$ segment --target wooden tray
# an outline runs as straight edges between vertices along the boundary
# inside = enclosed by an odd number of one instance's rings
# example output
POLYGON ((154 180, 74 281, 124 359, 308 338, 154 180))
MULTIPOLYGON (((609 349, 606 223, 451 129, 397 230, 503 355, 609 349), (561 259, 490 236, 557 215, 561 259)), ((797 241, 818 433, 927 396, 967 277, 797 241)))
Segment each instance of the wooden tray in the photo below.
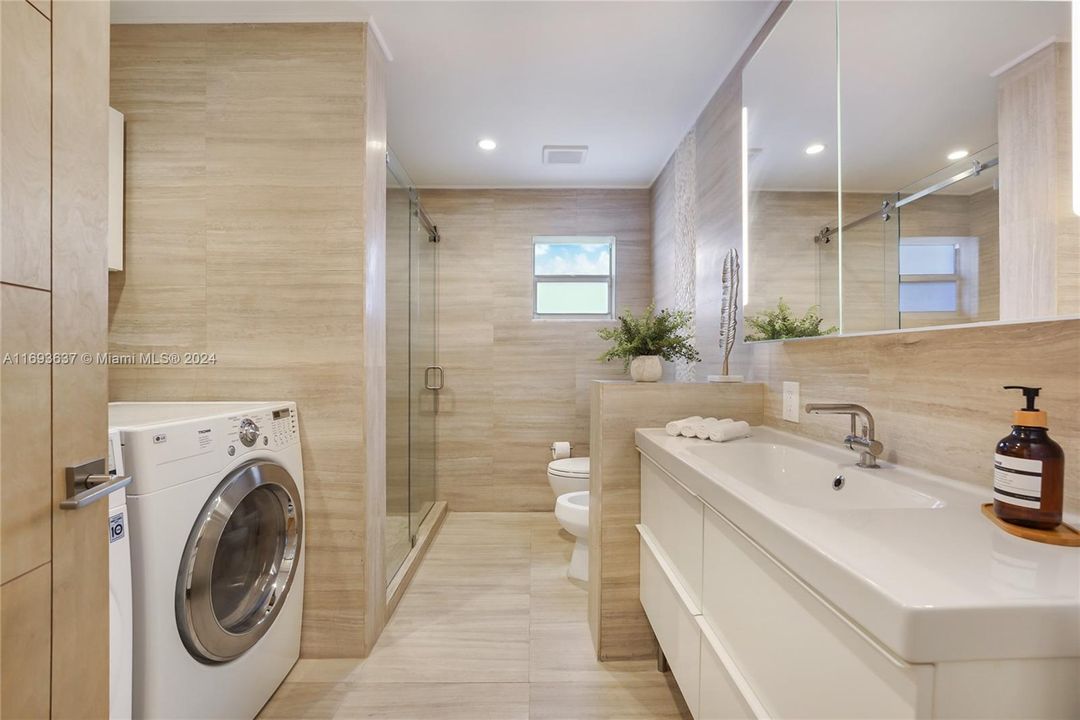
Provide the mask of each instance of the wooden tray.
POLYGON ((1050 544, 1074 547, 1080 547, 1080 531, 1067 524, 1063 523, 1050 530, 1045 530, 1015 525, 1004 521, 997 517, 993 509, 993 503, 988 503, 981 506, 983 514, 999 527, 1009 534, 1029 540, 1050 544))

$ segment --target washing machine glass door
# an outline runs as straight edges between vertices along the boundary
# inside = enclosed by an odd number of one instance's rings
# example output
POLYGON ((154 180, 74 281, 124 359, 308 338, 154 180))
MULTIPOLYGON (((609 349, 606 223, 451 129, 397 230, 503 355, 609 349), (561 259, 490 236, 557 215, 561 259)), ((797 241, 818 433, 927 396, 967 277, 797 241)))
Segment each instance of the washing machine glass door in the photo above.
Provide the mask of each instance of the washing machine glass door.
POLYGON ((292 477, 281 465, 257 460, 237 468, 222 481, 205 504, 189 536, 179 570, 176 595, 177 625, 184 644, 195 658, 205 662, 228 662, 253 646, 272 625, 292 585, 298 563, 303 531, 300 495, 292 477))

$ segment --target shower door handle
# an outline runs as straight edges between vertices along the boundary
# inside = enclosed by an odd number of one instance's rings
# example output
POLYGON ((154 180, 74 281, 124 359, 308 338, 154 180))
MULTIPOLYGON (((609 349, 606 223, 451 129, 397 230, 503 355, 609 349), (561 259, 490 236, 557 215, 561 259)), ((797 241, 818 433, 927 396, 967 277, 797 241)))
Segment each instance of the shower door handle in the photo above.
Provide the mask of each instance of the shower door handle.
POLYGON ((441 390, 443 387, 443 367, 436 365, 425 367, 425 389, 435 391, 441 390), (433 372, 438 372, 435 376, 437 379, 437 384, 432 381, 433 372))

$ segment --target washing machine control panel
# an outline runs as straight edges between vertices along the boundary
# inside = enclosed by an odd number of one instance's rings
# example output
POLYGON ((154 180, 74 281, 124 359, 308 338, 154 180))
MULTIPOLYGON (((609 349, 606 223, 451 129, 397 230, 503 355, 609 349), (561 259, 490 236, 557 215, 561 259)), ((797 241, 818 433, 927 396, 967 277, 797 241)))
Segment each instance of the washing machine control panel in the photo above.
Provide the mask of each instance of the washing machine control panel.
POLYGON ((274 409, 230 418, 227 453, 231 457, 253 450, 264 449, 276 450, 294 444, 299 438, 295 410, 287 406, 274 409))
POLYGON ((266 430, 270 445, 284 446, 296 442, 299 438, 295 411, 289 407, 281 407, 266 414, 269 421, 265 421, 263 426, 266 430))
POLYGON ((120 452, 114 452, 118 472, 122 469, 135 477, 127 493, 128 498, 146 494, 218 473, 260 456, 292 458, 299 455, 300 436, 295 404, 289 402, 255 403, 215 411, 217 403, 206 404, 206 417, 183 406, 145 409, 139 407, 121 408, 132 417, 126 427, 114 421, 121 444, 120 452), (152 413, 165 416, 161 421, 151 422, 141 419, 152 413), (176 413, 176 420, 169 419, 166 413, 176 413), (185 412, 194 417, 182 417, 185 412))

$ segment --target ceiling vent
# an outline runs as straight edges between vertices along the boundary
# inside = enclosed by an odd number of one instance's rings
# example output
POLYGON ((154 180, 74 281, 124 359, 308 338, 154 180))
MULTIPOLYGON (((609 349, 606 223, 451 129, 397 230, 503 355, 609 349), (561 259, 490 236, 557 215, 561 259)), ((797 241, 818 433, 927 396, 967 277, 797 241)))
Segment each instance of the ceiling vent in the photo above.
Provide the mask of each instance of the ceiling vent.
POLYGON ((551 164, 568 165, 583 164, 588 150, 588 146, 568 146, 548 145, 543 147, 543 160, 544 164, 551 164))

